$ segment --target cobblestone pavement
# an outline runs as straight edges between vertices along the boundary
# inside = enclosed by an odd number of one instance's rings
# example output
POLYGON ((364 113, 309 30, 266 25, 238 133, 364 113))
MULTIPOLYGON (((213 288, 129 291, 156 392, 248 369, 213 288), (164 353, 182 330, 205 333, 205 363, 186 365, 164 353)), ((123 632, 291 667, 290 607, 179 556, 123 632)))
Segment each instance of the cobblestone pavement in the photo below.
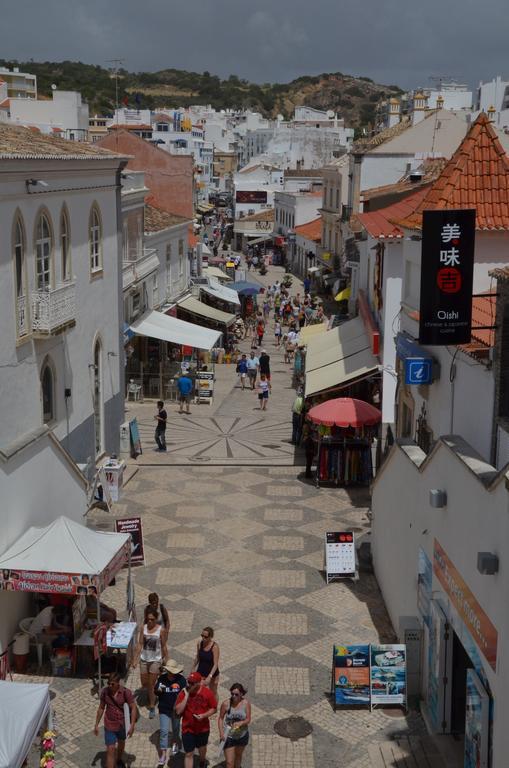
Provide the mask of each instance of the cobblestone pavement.
MULTIPOLYGON (((157 590, 171 614, 170 652, 189 672, 202 626, 212 625, 221 650, 220 700, 225 698, 229 686, 238 680, 248 689, 253 708, 250 745, 246 751, 242 768, 372 768, 369 749, 396 737, 424 738, 425 729, 419 714, 361 709, 333 711, 329 698, 333 643, 389 642, 395 638, 376 581, 371 573, 362 573, 359 581, 325 584, 322 572, 324 531, 352 528, 360 538, 369 537, 369 494, 361 489, 318 488, 304 479, 289 444, 291 391, 288 373, 275 373, 274 392, 266 415, 248 408, 255 395, 232 388, 233 377, 222 382, 224 394, 208 415, 172 416, 168 436, 170 456, 150 455, 150 420, 153 404, 133 404, 142 421, 146 457, 150 457, 129 482, 114 512, 117 517, 140 515, 143 519, 146 565, 134 570, 138 616, 142 614, 149 592, 157 590), (274 723, 291 715, 301 715, 312 727, 312 733, 294 742, 276 735, 274 723), (214 461, 219 445, 223 452, 217 465, 189 465, 189 456, 198 452, 214 461), (214 431, 222 436, 217 443, 208 433, 214 431), (245 449, 253 451, 242 466, 245 449)), ((102 737, 92 734, 97 701, 90 679, 50 679, 58 733, 57 767, 70 768, 101 765, 105 755, 102 737)), ((157 720, 149 720, 146 707, 140 702, 141 718, 127 749, 128 763, 136 768, 156 766, 157 720)), ((124 616, 126 578, 125 570, 103 597, 124 616)), ((213 721, 210 753, 211 765, 222 765, 217 755, 217 725, 213 721)), ((127 677, 127 686, 139 689, 138 670, 127 677)), ((170 759, 172 768, 183 766, 182 755, 170 759)))

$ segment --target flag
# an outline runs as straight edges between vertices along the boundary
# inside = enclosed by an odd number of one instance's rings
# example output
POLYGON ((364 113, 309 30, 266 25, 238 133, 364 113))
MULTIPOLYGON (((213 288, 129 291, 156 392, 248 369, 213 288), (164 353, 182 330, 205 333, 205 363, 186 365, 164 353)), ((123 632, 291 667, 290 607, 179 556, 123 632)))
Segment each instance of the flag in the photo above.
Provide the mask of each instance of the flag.
POLYGON ((128 107, 129 100, 127 94, 122 100, 122 104, 126 107, 128 107))
POLYGON ((135 97, 135 101, 138 107, 141 105, 141 97, 139 93, 136 93, 135 97))

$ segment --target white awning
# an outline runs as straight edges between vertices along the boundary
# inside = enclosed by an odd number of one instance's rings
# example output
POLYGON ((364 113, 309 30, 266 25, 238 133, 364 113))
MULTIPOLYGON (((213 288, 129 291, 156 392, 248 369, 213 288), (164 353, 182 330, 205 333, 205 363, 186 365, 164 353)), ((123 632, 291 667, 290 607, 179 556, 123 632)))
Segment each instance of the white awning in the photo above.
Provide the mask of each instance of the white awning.
POLYGON ((312 274, 316 273, 321 271, 321 267, 311 266, 313 267, 309 267, 307 271, 312 274))
POLYGON ((21 768, 28 753, 50 711, 50 703, 49 686, 45 684, 36 684, 0 681, 0 766, 7 768, 21 768))
POLYGON ((222 333, 174 317, 157 311, 153 310, 147 313, 140 319, 131 324, 131 330, 136 334, 198 349, 210 350, 217 342, 222 333))
POLYGON ((228 313, 222 311, 204 303, 192 296, 186 298, 177 302, 178 306, 189 312, 200 316, 223 324, 227 326, 231 325, 235 320, 235 315, 228 313))
POLYGON ((207 244, 203 243, 201 243, 201 251, 202 255, 212 256, 213 255, 207 244))
POLYGON ((232 282, 232 278, 229 276, 219 268, 214 266, 208 266, 202 270, 203 276, 210 278, 216 278, 221 281, 228 282, 232 282))
POLYGON ((379 365, 377 358, 372 353, 370 343, 361 318, 355 318, 340 326, 310 339, 307 347, 305 381, 305 396, 307 397, 322 391, 347 384, 377 372, 379 365))
POLYGON ((205 292, 214 297, 228 303, 238 305, 240 306, 240 302, 237 291, 236 291, 231 288, 221 285, 218 280, 211 278, 209 285, 202 285, 201 287, 205 292))

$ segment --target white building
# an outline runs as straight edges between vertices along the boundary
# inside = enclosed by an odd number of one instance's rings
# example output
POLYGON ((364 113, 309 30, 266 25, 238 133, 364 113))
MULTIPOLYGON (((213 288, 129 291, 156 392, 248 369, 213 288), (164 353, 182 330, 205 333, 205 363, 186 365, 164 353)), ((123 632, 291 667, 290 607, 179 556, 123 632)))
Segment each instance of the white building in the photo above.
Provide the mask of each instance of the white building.
POLYGON ((52 90, 52 100, 34 100, 23 97, 17 98, 10 98, 10 120, 13 124, 37 127, 43 133, 59 134, 64 138, 76 141, 84 141, 88 139, 89 119, 89 105, 83 101, 80 93, 72 91, 66 91, 52 90))
POLYGON ((19 71, 19 67, 15 67, 11 70, 0 66, 0 80, 4 81, 7 85, 8 91, 8 98, 18 98, 37 99, 37 79, 35 75, 19 71))
POLYGON ((428 456, 410 440, 395 445, 375 479, 372 500, 373 523, 371 540, 374 568, 392 623, 401 642, 407 627, 418 644, 408 668, 408 679, 412 694, 419 694, 427 722, 449 756, 446 765, 489 765, 493 768, 506 768, 509 748, 507 686, 509 682, 509 659, 507 598, 509 579, 505 568, 509 535, 507 467, 499 472, 487 462, 460 436, 450 435, 439 438, 428 456))
POLYGON ((76 461, 83 462, 107 452, 118 452, 119 428, 123 415, 123 368, 120 335, 122 316, 120 301, 121 272, 120 268, 121 236, 117 211, 120 167, 125 164, 123 159, 104 150, 38 134, 26 129, 3 125, 0 129, 0 159, 1 181, 0 228, 8 236, 0 267, 2 276, 0 281, 3 334, 0 343, 0 389, 3 399, 0 433, 4 444, 12 443, 22 435, 46 424, 76 461))
MULTIPOLYGON (((119 452, 119 428, 124 414, 123 377, 123 352, 121 342, 121 290, 119 210, 119 175, 126 160, 105 151, 47 136, 22 128, 0 125, 0 227, 4 235, 4 247, 0 256, 0 313, 2 329, 0 344, 0 390, 3 404, 0 413, 0 492, 3 502, 1 551, 8 549, 29 526, 45 526, 62 514, 82 523, 87 509, 87 482, 76 464, 98 459, 106 452, 119 452)), ((30 614, 29 595, 1 591, 0 596, 0 649, 10 642, 21 618, 30 614)))

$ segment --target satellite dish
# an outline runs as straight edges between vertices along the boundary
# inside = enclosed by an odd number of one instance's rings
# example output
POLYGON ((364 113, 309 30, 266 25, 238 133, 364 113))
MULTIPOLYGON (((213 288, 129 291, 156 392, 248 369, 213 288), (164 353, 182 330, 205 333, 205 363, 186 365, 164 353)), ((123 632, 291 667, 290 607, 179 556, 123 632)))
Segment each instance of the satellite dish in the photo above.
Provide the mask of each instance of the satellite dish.
POLYGON ((56 84, 53 84, 52 83, 51 88, 53 91, 57 90, 57 86, 56 84))

